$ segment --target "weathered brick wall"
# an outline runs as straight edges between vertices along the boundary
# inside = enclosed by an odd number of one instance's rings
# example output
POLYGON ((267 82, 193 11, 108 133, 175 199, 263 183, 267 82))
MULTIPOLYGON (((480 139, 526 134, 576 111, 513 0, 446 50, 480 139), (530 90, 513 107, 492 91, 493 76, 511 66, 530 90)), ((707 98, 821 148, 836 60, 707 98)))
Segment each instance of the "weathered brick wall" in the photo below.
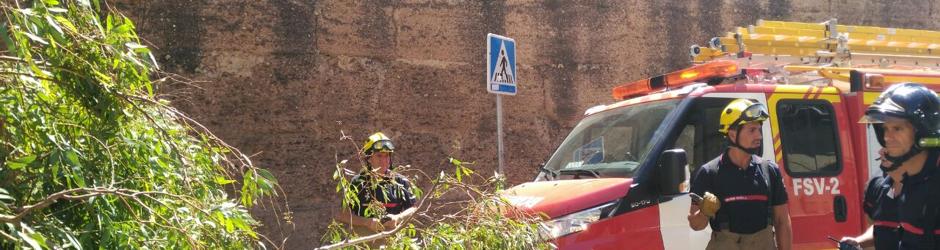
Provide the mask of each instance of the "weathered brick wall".
MULTIPOLYGON (((934 1, 701 0, 697 1, 598 0, 594 1, 534 0, 504 1, 470 0, 327 1, 185 0, 147 1, 118 0, 110 2, 135 20, 140 34, 153 46, 164 69, 198 81, 193 85, 165 85, 159 91, 226 141, 252 156, 258 165, 271 169, 284 188, 294 214, 295 227, 286 246, 303 249, 317 244, 330 215, 338 208, 331 176, 336 157, 348 158, 358 145, 339 140, 342 131, 359 141, 373 131, 383 130, 395 140, 399 150, 395 160, 435 173, 443 169, 446 156, 475 161, 479 173, 492 173, 496 168, 495 96, 485 93, 483 61, 486 32, 512 36, 518 43, 520 93, 504 99, 504 121, 508 177, 513 185, 533 178, 536 164, 546 159, 588 106, 611 102, 610 89, 617 84, 686 67, 688 46, 762 19, 820 22, 834 16, 840 23, 940 30, 934 1)), ((257 208, 256 213, 266 225, 262 230, 277 239, 291 227, 276 225, 272 211, 257 208)))

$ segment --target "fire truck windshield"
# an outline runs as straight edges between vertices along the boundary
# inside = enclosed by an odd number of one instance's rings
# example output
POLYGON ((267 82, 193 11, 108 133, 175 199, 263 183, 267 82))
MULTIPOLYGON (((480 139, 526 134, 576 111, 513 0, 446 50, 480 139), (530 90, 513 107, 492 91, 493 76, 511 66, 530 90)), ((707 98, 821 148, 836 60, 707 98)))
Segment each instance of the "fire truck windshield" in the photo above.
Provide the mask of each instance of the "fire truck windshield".
POLYGON ((638 104, 601 112, 587 117, 578 124, 563 142, 543 168, 563 179, 605 177, 632 177, 634 171, 647 155, 651 149, 651 138, 660 126, 665 117, 676 107, 680 99, 665 100, 638 104))

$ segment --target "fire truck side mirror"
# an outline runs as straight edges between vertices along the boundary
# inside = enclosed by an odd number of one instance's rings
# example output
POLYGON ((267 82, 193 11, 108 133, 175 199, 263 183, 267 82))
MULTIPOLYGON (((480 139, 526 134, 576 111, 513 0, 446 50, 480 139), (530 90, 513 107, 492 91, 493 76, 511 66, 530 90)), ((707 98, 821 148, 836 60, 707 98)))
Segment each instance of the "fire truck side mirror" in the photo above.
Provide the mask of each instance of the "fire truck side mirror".
POLYGON ((685 181, 686 175, 685 171, 687 164, 687 156, 685 150, 680 148, 667 150, 660 155, 658 168, 657 169, 657 181, 660 192, 663 195, 669 195, 682 193, 684 191, 681 187, 685 181))

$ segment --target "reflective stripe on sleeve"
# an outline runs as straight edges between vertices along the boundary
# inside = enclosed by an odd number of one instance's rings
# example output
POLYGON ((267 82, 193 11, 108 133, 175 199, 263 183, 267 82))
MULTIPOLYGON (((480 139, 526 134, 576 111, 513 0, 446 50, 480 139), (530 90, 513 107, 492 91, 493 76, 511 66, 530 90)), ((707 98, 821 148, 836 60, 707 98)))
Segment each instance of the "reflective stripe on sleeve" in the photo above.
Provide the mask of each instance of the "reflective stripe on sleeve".
MULTIPOLYGON (((910 233, 918 235, 922 235, 924 234, 924 230, 906 222, 901 222, 901 227, 906 231, 910 233)), ((933 232, 936 235, 940 234, 940 229, 938 229, 933 232)))
POLYGON ((764 195, 743 195, 739 196, 734 196, 728 197, 723 200, 725 202, 748 201, 766 201, 768 200, 768 196, 764 195))
POLYGON ((878 226, 892 228, 896 228, 900 226, 900 223, 891 221, 883 221, 877 220, 872 223, 874 226, 878 226))

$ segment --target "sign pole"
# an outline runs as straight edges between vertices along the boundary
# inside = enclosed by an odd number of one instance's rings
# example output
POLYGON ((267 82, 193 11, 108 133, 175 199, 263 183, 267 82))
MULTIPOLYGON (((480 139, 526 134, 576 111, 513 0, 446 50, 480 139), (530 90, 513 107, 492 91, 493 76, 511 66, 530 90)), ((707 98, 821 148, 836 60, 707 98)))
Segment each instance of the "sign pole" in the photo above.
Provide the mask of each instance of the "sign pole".
POLYGON ((498 173, 501 177, 504 176, 504 160, 503 156, 504 150, 503 143, 502 120, 502 114, 501 95, 496 95, 496 106, 497 116, 498 150, 498 173))
POLYGON ((487 34, 486 49, 486 87, 487 91, 496 95, 498 163, 497 175, 502 178, 505 172, 504 165, 504 151, 502 125, 502 106, 501 95, 516 95, 518 90, 516 78, 517 74, 516 69, 515 40, 491 33, 487 34))

